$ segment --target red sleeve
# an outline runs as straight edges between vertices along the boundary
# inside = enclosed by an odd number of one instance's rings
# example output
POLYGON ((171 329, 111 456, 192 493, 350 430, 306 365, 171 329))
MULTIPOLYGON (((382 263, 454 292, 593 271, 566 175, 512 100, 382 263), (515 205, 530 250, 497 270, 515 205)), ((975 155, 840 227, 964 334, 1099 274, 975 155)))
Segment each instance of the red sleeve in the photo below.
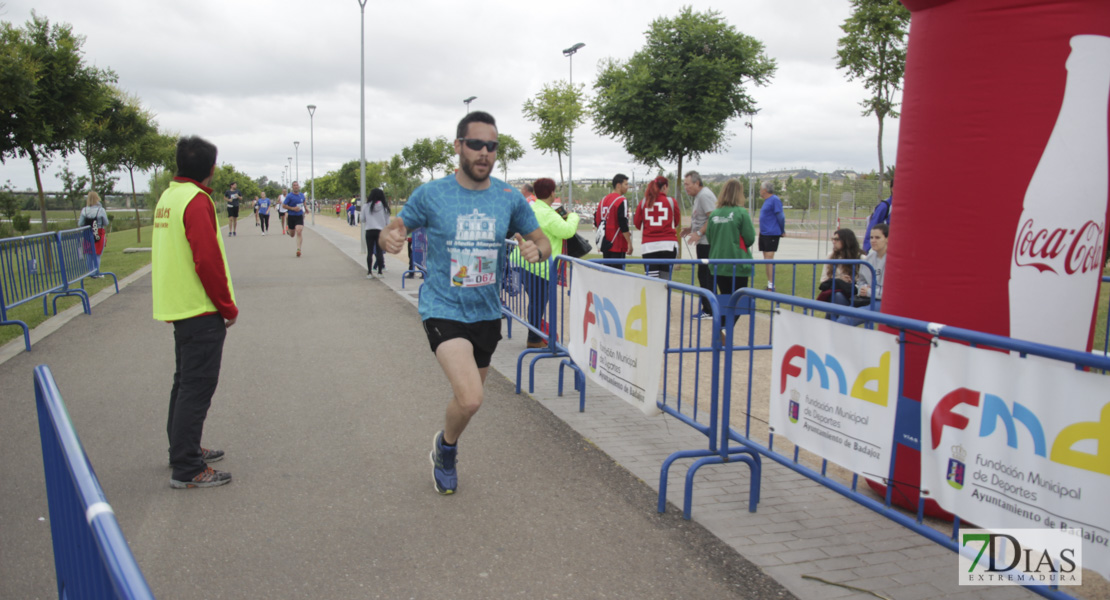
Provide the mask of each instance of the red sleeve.
POLYGON ((207 294, 223 318, 228 319, 237 318, 239 311, 232 297, 229 283, 230 277, 226 270, 219 245, 215 211, 212 203, 202 194, 198 194, 186 207, 184 217, 185 234, 191 248, 196 271, 207 294))
POLYGON ((634 218, 633 222, 636 228, 642 230, 643 224, 644 202, 641 201, 639 205, 638 205, 634 214, 634 218))

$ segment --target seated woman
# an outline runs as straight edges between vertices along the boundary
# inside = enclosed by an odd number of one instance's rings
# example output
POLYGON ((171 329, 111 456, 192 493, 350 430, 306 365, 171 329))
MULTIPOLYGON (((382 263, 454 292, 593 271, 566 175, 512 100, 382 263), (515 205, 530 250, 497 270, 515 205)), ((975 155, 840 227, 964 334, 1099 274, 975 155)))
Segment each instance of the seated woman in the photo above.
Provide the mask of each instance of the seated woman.
MULTIPOLYGON (((855 285, 859 280, 859 267, 851 265, 827 265, 819 288, 820 292, 817 299, 832 302, 836 294, 842 295, 846 304, 848 299, 855 296, 855 285)), ((829 256, 829 260, 858 260, 862 255, 857 237, 851 229, 837 229, 832 236, 833 250, 829 256)))
MULTIPOLYGON (((871 282, 871 270, 864 268, 859 270, 862 282, 852 304, 857 307, 870 305, 872 297, 874 298, 874 311, 880 311, 888 241, 889 226, 885 224, 876 224, 872 229, 870 235, 871 250, 865 260, 874 267, 875 279, 871 282)), ((834 321, 854 326, 865 320, 844 315, 832 317, 834 321)), ((832 300, 838 304, 847 305, 849 300, 840 293, 835 293, 832 300)))

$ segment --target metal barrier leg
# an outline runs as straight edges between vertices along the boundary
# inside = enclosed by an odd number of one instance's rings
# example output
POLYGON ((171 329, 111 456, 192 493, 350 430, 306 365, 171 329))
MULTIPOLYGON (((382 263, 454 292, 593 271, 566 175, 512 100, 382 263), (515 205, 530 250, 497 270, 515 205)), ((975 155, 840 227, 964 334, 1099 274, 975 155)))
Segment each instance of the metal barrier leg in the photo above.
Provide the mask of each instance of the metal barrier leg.
POLYGON ((667 484, 669 469, 672 463, 678 459, 698 457, 716 456, 716 452, 711 450, 688 450, 674 452, 664 460, 661 467, 658 509, 658 513, 665 513, 666 501, 667 484))
POLYGON ((534 393, 534 385, 535 377, 534 373, 536 364, 539 360, 547 358, 559 358, 560 354, 552 351, 548 348, 541 349, 536 349, 541 351, 538 356, 531 361, 529 369, 529 394, 534 393))
MULTIPOLYGON (((520 395, 522 387, 522 376, 523 362, 526 356, 530 354, 534 354, 542 352, 548 352, 548 348, 542 348, 540 349, 527 349, 521 352, 517 359, 516 380, 516 388, 515 393, 520 395)), ((530 394, 533 389, 530 388, 530 394)))
MULTIPOLYGON (((53 314, 57 316, 57 300, 62 297, 71 296, 78 296, 81 300, 85 314, 91 314, 91 307, 88 295, 83 289, 73 289, 58 294, 54 296, 52 304, 53 310, 53 314)), ((45 303, 45 296, 44 298, 44 305, 45 303)))
POLYGON ((27 325, 21 321, 16 320, 14 321, 0 321, 0 326, 9 325, 19 325, 23 330, 23 336, 24 338, 26 351, 31 352, 31 346, 29 338, 29 329, 27 325))
POLYGON ((757 459, 751 451, 745 450, 730 456, 728 461, 716 454, 699 459, 693 463, 687 472, 684 495, 683 519, 691 520, 692 510, 692 494, 694 479, 697 470, 708 464, 721 464, 738 460, 749 465, 751 473, 749 487, 749 512, 756 512, 756 507, 758 503, 759 487, 759 478, 761 474, 761 469, 757 459))
POLYGON ((560 365, 558 383, 558 395, 563 396, 564 367, 570 367, 574 372, 574 389, 579 392, 579 412, 584 412, 585 396, 585 378, 584 374, 578 366, 568 359, 564 359, 560 365))

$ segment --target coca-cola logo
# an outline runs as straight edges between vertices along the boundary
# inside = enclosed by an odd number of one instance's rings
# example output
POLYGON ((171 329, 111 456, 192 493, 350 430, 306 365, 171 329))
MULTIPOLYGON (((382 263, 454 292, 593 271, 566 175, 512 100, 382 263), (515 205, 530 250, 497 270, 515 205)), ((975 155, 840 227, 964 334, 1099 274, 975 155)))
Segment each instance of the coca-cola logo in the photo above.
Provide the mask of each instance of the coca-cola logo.
POLYGON ((1021 267, 1028 266, 1036 268, 1041 272, 1049 271, 1060 274, 1062 270, 1064 274, 1086 273, 1093 270, 1101 272, 1104 238, 1104 227, 1102 223, 1089 220, 1076 229, 1062 228, 1049 229, 1045 228, 1038 229, 1032 219, 1027 219, 1020 226, 1015 242, 1013 258, 1015 265, 1021 267))

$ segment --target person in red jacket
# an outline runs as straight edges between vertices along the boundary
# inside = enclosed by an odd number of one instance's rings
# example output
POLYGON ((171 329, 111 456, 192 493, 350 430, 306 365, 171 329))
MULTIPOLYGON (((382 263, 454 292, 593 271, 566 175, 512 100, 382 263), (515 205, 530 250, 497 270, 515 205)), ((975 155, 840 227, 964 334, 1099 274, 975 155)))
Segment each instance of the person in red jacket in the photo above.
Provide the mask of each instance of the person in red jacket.
MULTIPOLYGON (((637 207, 634 217, 634 225, 642 231, 641 250, 644 259, 675 259, 677 255, 677 238, 676 231, 681 225, 681 215, 678 204, 674 198, 667 196, 669 183, 666 177, 658 176, 649 183, 644 198, 637 207)), ((670 265, 662 264, 646 265, 646 274, 651 277, 670 279, 670 265)))
MULTIPOLYGON (((612 186, 613 192, 604 197, 599 204, 595 213, 595 226, 601 234, 597 244, 602 253, 603 258, 610 259, 623 259, 632 252, 632 245, 631 234, 629 230, 627 203, 624 195, 628 189, 628 176, 619 173, 612 179, 612 186)), ((624 269, 624 265, 610 265, 617 268, 624 269)))

